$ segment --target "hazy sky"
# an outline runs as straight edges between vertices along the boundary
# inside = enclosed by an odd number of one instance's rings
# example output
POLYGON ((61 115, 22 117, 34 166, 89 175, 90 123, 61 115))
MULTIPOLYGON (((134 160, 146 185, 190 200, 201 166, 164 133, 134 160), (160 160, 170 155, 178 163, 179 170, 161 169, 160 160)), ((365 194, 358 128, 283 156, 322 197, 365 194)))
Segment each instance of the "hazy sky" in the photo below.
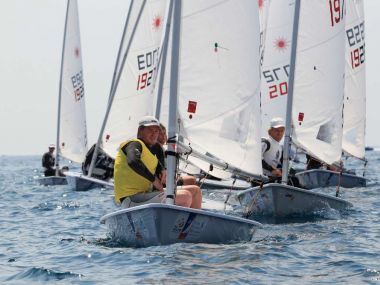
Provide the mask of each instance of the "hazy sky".
MULTIPOLYGON (((42 154, 50 143, 55 143, 58 90, 61 54, 66 6, 66 0, 1 0, 0 17, 0 99, 0 155, 42 154)), ((115 60, 129 1, 125 0, 78 0, 79 9, 86 102, 88 135, 91 145, 96 140, 104 114, 115 60)), ((367 145, 380 146, 380 134, 377 123, 380 123, 380 96, 377 94, 380 82, 378 69, 380 65, 380 54, 378 50, 380 43, 380 19, 377 14, 380 9, 380 0, 364 0, 366 16, 366 53, 367 75, 367 145)))

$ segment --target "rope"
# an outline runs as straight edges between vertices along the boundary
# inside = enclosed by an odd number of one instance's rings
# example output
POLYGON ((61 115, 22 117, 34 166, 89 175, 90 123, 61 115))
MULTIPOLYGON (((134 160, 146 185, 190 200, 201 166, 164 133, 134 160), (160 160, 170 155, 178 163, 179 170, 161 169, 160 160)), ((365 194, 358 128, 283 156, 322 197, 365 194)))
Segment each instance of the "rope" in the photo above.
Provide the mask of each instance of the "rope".
POLYGON ((368 165, 368 160, 365 159, 363 173, 363 177, 365 177, 366 173, 367 163, 368 165))
POLYGON ((262 182, 261 181, 259 188, 259 189, 256 193, 252 200, 252 201, 249 206, 250 207, 246 207, 245 210, 249 209, 248 210, 246 213, 245 218, 249 218, 247 217, 251 216, 252 212, 253 206, 256 205, 257 198, 263 188, 264 183, 262 182))
POLYGON ((336 197, 340 196, 339 195, 339 193, 341 182, 341 180, 343 172, 343 163, 341 159, 340 164, 340 170, 339 174, 338 183, 336 190, 336 197))
POLYGON ((236 177, 235 177, 230 188, 225 201, 224 202, 224 213, 226 213, 226 209, 227 203, 231 195, 233 187, 234 186, 237 179, 236 177))

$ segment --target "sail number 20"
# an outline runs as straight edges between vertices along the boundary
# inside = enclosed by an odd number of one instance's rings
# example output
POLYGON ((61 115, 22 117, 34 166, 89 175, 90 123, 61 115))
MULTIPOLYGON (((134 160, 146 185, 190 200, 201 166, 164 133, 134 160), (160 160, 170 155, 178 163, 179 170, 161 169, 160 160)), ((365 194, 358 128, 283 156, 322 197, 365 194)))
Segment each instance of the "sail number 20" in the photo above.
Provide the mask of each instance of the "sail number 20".
POLYGON ((330 15, 331 23, 332 28, 334 25, 339 23, 344 17, 344 1, 346 0, 329 0, 330 15))

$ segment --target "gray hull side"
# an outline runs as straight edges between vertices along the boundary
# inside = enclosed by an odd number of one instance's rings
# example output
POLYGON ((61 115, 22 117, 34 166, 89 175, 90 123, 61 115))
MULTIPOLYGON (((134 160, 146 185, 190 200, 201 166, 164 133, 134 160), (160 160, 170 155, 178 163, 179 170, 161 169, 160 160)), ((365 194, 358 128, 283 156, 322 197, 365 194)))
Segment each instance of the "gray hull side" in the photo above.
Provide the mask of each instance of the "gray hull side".
POLYGON ((50 176, 48 177, 42 177, 37 179, 37 180, 40 185, 49 186, 62 185, 66 185, 67 183, 66 177, 58 176, 50 176))
POLYGON ((344 188, 365 187, 366 185, 366 179, 363 177, 345 173, 344 172, 341 176, 339 172, 335 172, 321 169, 314 169, 297 173, 296 176, 299 180, 300 184, 307 189, 311 189, 323 187, 330 187, 339 185, 344 188))
POLYGON ((162 204, 148 204, 114 212, 101 218, 101 222, 106 224, 109 230, 112 240, 116 241, 130 247, 143 247, 159 245, 164 245, 182 242, 189 243, 208 243, 212 244, 229 243, 245 241, 250 241, 256 229, 262 225, 260 223, 236 217, 200 210, 191 209, 177 206, 162 204))
POLYGON ((233 180, 223 180, 221 181, 209 179, 203 179, 205 180, 201 180, 202 186, 202 188, 213 189, 217 190, 218 189, 225 189, 240 190, 244 190, 251 187, 251 184, 245 181, 237 180, 233 186, 233 180))
POLYGON ((270 184, 266 184, 260 191, 260 187, 255 187, 241 192, 236 196, 244 210, 245 215, 251 215, 279 217, 287 217, 297 215, 311 215, 316 212, 328 209, 342 210, 353 206, 351 203, 339 198, 334 197, 329 195, 323 194, 286 185, 272 183, 270 184))
POLYGON ((87 191, 94 188, 102 188, 106 187, 109 188, 113 188, 113 184, 109 182, 97 179, 91 177, 83 176, 82 174, 69 172, 71 173, 66 173, 67 184, 69 185, 70 189, 77 191, 87 191))

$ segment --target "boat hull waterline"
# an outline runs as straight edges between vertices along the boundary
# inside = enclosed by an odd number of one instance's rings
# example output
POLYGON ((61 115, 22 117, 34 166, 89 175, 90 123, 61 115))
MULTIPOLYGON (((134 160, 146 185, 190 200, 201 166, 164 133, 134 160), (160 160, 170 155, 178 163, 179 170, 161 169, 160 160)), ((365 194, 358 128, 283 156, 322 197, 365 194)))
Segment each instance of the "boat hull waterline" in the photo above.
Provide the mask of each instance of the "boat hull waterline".
POLYGON ((338 210, 343 210, 353 206, 351 203, 340 198, 334 197, 329 195, 308 190, 305 190, 291 186, 273 183, 263 185, 263 188, 257 187, 245 190, 236 195, 243 209, 245 216, 268 216, 281 218, 298 215, 311 215, 318 212, 331 209, 338 210))
POLYGON ((114 186, 113 183, 106 181, 98 179, 92 177, 88 177, 80 173, 71 172, 67 172, 69 173, 66 173, 67 184, 69 185, 70 189, 77 191, 86 191, 95 188, 112 188, 112 190, 114 186))
POLYGON ((307 189, 312 189, 316 188, 325 187, 340 186, 345 188, 366 187, 366 178, 360 176, 352 175, 354 174, 343 173, 320 169, 312 169, 314 170, 309 170, 297 173, 296 176, 302 186, 307 189))
POLYGON ((106 224, 109 230, 112 240, 127 246, 134 247, 142 247, 172 244, 181 242, 190 243, 206 243, 215 244, 241 242, 246 242, 251 240, 255 230, 262 226, 258 222, 233 216, 201 210, 188 208, 172 205, 153 203, 120 210, 102 217, 100 222, 106 224))
POLYGON ((66 177, 60 176, 49 176, 47 177, 41 177, 37 179, 38 183, 41 185, 48 186, 63 185, 67 185, 67 182, 66 177))

